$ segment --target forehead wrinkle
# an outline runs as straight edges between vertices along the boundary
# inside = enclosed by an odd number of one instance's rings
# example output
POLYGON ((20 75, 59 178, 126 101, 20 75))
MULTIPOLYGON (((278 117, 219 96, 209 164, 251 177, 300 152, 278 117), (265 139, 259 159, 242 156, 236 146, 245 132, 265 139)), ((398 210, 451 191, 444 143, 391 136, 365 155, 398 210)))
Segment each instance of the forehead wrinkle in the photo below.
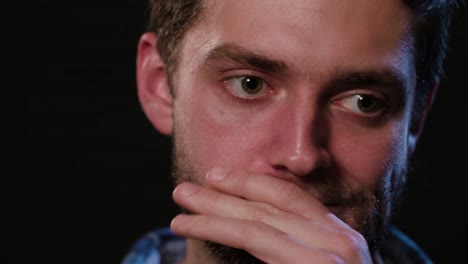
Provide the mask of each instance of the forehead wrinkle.
POLYGON ((285 62, 275 59, 273 59, 265 55, 249 50, 248 49, 235 44, 228 44, 222 44, 217 46, 208 52, 205 62, 209 64, 220 61, 228 61, 236 63, 247 66, 253 67, 267 72, 274 73, 285 72, 288 68, 285 62))

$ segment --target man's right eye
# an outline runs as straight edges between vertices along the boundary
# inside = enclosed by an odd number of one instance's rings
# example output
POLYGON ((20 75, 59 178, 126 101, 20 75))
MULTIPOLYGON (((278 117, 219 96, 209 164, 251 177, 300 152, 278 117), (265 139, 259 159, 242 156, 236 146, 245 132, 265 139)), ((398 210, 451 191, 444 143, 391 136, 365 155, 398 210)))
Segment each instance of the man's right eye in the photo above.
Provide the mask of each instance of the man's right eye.
POLYGON ((267 93, 269 89, 267 84, 262 78, 251 76, 245 75, 247 76, 239 76, 231 77, 225 80, 225 84, 226 86, 234 96, 238 97, 242 99, 255 99, 262 96, 267 93))

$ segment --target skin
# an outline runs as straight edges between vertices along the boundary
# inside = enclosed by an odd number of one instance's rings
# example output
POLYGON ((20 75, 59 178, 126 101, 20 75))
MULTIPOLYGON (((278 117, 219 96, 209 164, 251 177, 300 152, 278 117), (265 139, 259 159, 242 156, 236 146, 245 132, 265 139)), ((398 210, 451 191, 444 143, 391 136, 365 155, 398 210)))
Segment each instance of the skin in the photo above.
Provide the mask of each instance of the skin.
POLYGON ((410 130, 412 104, 415 94, 415 74, 410 31, 411 13, 397 0, 361 0, 351 1, 329 0, 298 0, 290 1, 266 0, 207 1, 207 6, 199 21, 189 30, 182 41, 177 70, 172 78, 175 97, 171 95, 164 64, 156 50, 157 35, 144 33, 138 47, 137 74, 139 98, 149 119, 160 132, 174 137, 175 175, 179 183, 173 194, 175 202, 192 213, 178 215, 170 225, 174 232, 188 238, 187 263, 217 263, 202 241, 207 240, 242 250, 267 263, 309 263, 311 259, 318 263, 364 263, 379 262, 378 252, 374 250, 373 240, 390 217, 396 190, 404 184, 407 161, 415 146, 421 129, 410 130), (251 90, 242 89, 246 76, 251 80, 251 90), (359 95, 366 99, 360 104, 359 95))

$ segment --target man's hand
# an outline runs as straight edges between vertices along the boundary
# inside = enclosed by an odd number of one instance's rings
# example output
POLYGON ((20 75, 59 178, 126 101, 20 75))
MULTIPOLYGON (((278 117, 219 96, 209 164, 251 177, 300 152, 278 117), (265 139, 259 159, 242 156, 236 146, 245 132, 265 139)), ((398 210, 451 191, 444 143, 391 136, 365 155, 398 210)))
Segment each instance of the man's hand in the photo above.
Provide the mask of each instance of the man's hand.
POLYGON ((247 251, 265 263, 372 263, 367 243, 361 234, 351 228, 328 210, 321 202, 295 184, 272 176, 256 174, 241 170, 230 170, 214 169, 206 175, 206 187, 187 182, 181 184, 174 189, 173 197, 176 203, 194 213, 193 215, 177 215, 171 223, 172 230, 179 235, 200 240, 206 240, 247 251))

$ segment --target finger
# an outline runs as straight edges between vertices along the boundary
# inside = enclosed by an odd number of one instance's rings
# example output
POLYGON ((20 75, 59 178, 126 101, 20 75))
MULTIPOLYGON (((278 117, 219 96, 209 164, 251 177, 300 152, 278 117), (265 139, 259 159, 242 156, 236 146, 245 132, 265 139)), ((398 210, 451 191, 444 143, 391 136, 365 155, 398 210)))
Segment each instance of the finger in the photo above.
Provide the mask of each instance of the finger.
POLYGON ((224 169, 213 169, 206 175, 206 182, 212 187, 226 193, 244 198, 248 200, 262 202, 268 204, 285 211, 302 216, 309 219, 332 224, 340 228, 350 228, 330 211, 328 208, 312 195, 301 188, 296 184, 273 176, 257 174, 247 171, 239 169, 226 170, 224 169))
POLYGON ((342 263, 343 261, 340 257, 320 249, 304 245, 297 241, 287 234, 260 222, 205 215, 178 215, 171 223, 171 229, 178 235, 199 240, 211 241, 227 246, 244 250, 256 257, 264 262, 273 264, 280 263, 310 263, 311 261, 315 263, 342 263))
POLYGON ((177 204, 191 212, 197 214, 201 214, 210 215, 247 220, 258 221, 275 227, 281 230, 287 231, 286 225, 288 225, 292 222, 296 223, 310 221, 302 217, 276 208, 270 205, 260 202, 251 201, 235 196, 227 194, 192 183, 185 182, 178 185, 173 192, 173 199, 177 204))
POLYGON ((176 187, 173 195, 176 203, 194 213, 199 214, 257 222, 262 223, 288 234, 304 244, 336 254, 347 259, 359 258, 359 253, 367 253, 367 244, 364 238, 357 232, 348 227, 347 229, 339 228, 314 220, 310 220, 298 215, 283 211, 266 204, 247 200, 198 185, 186 182, 176 187))

